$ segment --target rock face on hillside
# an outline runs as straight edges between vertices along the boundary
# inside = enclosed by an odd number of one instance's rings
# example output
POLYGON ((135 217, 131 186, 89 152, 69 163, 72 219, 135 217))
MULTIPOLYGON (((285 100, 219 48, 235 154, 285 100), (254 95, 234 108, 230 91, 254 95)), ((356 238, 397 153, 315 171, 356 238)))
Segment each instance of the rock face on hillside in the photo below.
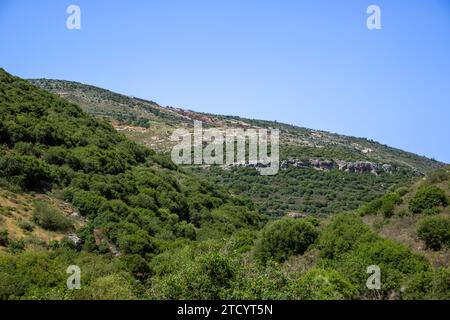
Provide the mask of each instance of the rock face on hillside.
POLYGON ((74 233, 70 233, 68 236, 68 238, 74 245, 77 249, 81 249, 82 243, 83 245, 83 240, 80 238, 74 233))
MULTIPOLYGON (((286 169, 290 167, 299 168, 312 168, 324 171, 330 171, 334 169, 341 171, 352 173, 371 173, 375 175, 382 173, 392 173, 398 169, 391 164, 380 164, 368 161, 361 161, 349 162, 341 160, 326 160, 312 159, 308 161, 303 161, 296 159, 288 159, 280 162, 280 169, 286 169)), ((262 163, 241 164, 229 164, 222 167, 227 170, 228 170, 236 166, 252 168, 262 168, 267 167, 271 164, 262 163)))
MULTIPOLYGON (((289 167, 298 168, 314 168, 314 169, 328 172, 334 169, 341 171, 352 173, 370 173, 377 175, 384 173, 391 174, 403 168, 390 164, 375 163, 368 161, 357 161, 329 160, 310 159, 310 160, 287 159, 280 161, 280 169, 288 169, 289 167)), ((270 164, 259 162, 254 163, 237 164, 228 164, 222 165, 222 168, 226 170, 230 170, 234 167, 244 167, 257 169, 269 167, 270 164)), ((412 168, 409 169, 417 176, 421 176, 424 174, 412 168)))
POLYGON ((388 164, 380 164, 367 161, 361 161, 349 162, 341 160, 323 160, 313 159, 308 162, 301 161, 296 159, 290 159, 284 160, 279 164, 282 169, 286 169, 290 166, 298 168, 314 168, 319 170, 328 171, 336 168, 340 171, 343 171, 353 173, 371 173, 377 175, 384 172, 387 173, 391 173, 396 170, 392 165, 388 164))
POLYGON ((395 167, 389 164, 380 164, 367 161, 361 161, 349 162, 341 160, 325 160, 313 159, 306 162, 295 159, 282 160, 279 167, 286 170, 288 167, 303 168, 314 168, 318 170, 329 171, 333 169, 338 169, 339 171, 343 171, 353 173, 371 173, 377 175, 381 173, 393 173, 396 169, 395 167))
MULTIPOLYGON (((330 171, 334 169, 351 173, 371 173, 377 175, 381 173, 392 173, 398 169, 394 166, 389 164, 380 164, 367 161, 360 161, 350 162, 339 160, 326 160, 312 159, 308 161, 303 161, 296 159, 288 159, 280 162, 280 169, 286 169, 290 167, 299 168, 312 168, 324 171, 330 171)), ((236 166, 252 168, 264 168, 270 166, 270 164, 256 162, 258 163, 242 164, 229 164, 222 166, 226 171, 236 166)))

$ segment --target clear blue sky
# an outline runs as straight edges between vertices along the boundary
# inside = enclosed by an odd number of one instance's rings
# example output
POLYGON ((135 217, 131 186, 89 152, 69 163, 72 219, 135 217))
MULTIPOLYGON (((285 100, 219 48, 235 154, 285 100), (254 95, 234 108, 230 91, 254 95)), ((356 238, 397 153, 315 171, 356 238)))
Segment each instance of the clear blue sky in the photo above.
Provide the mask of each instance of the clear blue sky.
POLYGON ((0 0, 0 66, 18 76, 29 78, 42 77, 80 81, 127 94, 154 100, 161 104, 181 107, 200 111, 280 121, 345 134, 366 137, 397 147, 450 163, 450 0, 389 0, 327 0, 302 1, 274 0, 190 0, 105 1, 99 0, 0 0), (366 9, 371 3, 381 6, 382 30, 369 31, 366 27, 366 9), (66 25, 66 9, 71 3, 81 6, 81 30, 67 30, 66 25))

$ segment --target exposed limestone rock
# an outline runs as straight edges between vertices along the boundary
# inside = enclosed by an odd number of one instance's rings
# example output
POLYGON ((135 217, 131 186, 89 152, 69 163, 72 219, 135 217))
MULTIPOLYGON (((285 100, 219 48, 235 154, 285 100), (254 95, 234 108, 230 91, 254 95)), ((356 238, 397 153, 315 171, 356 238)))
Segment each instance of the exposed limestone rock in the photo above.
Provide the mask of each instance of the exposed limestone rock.
POLYGON ((333 169, 333 162, 328 160, 312 160, 311 159, 310 164, 313 168, 326 171, 331 171, 329 170, 333 169))
POLYGON ((83 244, 83 240, 80 238, 74 233, 70 233, 68 236, 68 239, 74 244, 77 249, 80 249, 82 244, 83 244))
MULTIPOLYGON (((286 169, 290 167, 301 168, 312 168, 324 171, 330 171, 334 169, 351 173, 371 173, 375 175, 383 173, 392 173, 397 169, 389 164, 379 164, 368 161, 361 161, 349 162, 341 160, 327 160, 311 159, 307 162, 296 159, 289 159, 280 161, 280 169, 286 169)), ((259 163, 243 164, 228 164, 223 166, 224 170, 229 170, 236 166, 255 168, 261 168, 268 167, 269 164, 257 162, 259 163)))
POLYGON ((306 168, 311 167, 316 169, 325 171, 329 171, 335 168, 342 171, 353 173, 371 173, 377 175, 383 172, 391 173, 395 170, 393 166, 389 164, 379 164, 367 161, 363 161, 349 162, 341 160, 324 160, 312 159, 309 163, 305 164, 305 163, 296 159, 290 159, 284 160, 279 164, 282 169, 286 169, 290 166, 301 168, 306 168))

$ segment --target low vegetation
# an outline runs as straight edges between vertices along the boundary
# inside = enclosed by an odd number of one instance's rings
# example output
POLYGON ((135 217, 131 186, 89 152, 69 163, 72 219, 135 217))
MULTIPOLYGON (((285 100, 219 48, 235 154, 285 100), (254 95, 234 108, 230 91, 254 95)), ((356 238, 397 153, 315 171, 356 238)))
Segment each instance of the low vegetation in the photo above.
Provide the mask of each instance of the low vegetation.
POLYGON ((443 247, 450 248, 450 216, 434 216, 432 217, 426 217, 418 222, 417 233, 419 238, 424 241, 427 247, 435 250, 439 250, 443 247))
POLYGON ((414 213, 419 213, 423 212, 427 210, 429 211, 441 206, 443 207, 447 206, 449 202, 444 190, 443 190, 437 186, 431 185, 429 186, 424 186, 419 189, 414 195, 410 201, 409 206, 410 211, 414 213))
MULTIPOLYGON (((47 230, 56 231, 67 231, 73 228, 72 222, 60 212, 54 208, 50 206, 44 202, 36 203, 34 211, 32 216, 32 220, 38 225, 47 230)), ((23 228, 28 230, 32 229, 32 225, 28 224, 23 226, 23 228)))

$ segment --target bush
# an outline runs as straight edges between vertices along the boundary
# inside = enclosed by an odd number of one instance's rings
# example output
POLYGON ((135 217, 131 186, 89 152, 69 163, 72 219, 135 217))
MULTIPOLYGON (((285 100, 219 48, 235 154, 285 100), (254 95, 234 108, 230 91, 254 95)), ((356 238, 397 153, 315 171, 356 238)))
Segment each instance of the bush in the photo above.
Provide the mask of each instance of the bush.
POLYGON ((323 260, 318 265, 325 268, 332 268, 344 275, 356 286, 360 292, 362 297, 369 298, 375 298, 379 295, 386 298, 393 293, 399 294, 401 287, 405 280, 416 273, 428 270, 429 266, 426 260, 423 256, 413 253, 405 247, 390 240, 384 239, 380 239, 373 241, 360 243, 355 249, 336 259, 330 260, 323 260), (381 271, 381 288, 377 292, 367 289, 366 282, 369 276, 366 268, 371 265, 375 265, 379 267, 381 271))
POLYGON ((9 243, 9 239, 8 232, 7 230, 1 230, 0 233, 0 246, 2 246, 7 247, 9 243))
POLYGON ((407 282, 405 291, 402 297, 403 299, 414 300, 450 300, 450 268, 443 268, 441 269, 427 271, 419 273, 413 277, 407 282))
POLYGON ((393 215, 395 206, 396 205, 401 203, 401 198, 399 194, 395 192, 393 193, 389 193, 382 197, 382 203, 381 210, 385 217, 390 217, 393 215))
POLYGON ((206 276, 208 280, 208 285, 214 290, 212 291, 218 290, 221 288, 229 288, 235 276, 235 271, 231 264, 231 261, 227 258, 217 253, 212 253, 205 256, 200 259, 200 272, 206 276))
POLYGON ((440 214, 442 210, 443 209, 439 207, 433 207, 435 208, 430 208, 423 210, 422 214, 427 215, 431 216, 440 214))
POLYGON ((414 213, 419 213, 427 209, 430 209, 441 206, 448 206, 448 200, 444 191, 440 188, 436 186, 425 186, 418 190, 410 201, 409 206, 410 211, 414 213))
POLYGON ((450 217, 435 216, 437 217, 427 217, 419 221, 417 228, 417 233, 420 239, 424 241, 427 247, 436 250, 440 250, 442 246, 450 247, 450 217))
POLYGON ((402 197, 408 193, 409 192, 409 188, 405 187, 401 187, 396 190, 396 191, 400 196, 401 197, 402 197))
POLYGON ((377 214, 380 209, 381 209, 382 203, 380 199, 376 199, 372 201, 365 204, 358 209, 358 213, 362 216, 370 214, 377 214))
POLYGON ((191 240, 195 240, 196 238, 196 231, 194 225, 191 224, 186 222, 187 221, 183 221, 175 225, 175 234, 180 237, 184 237, 189 239, 191 240))
POLYGON ((450 174, 449 167, 443 167, 445 168, 441 168, 434 171, 428 175, 428 181, 431 183, 437 183, 450 180, 450 174))
POLYGON ((65 231, 70 230, 73 226, 71 221, 67 218, 58 210, 50 206, 46 203, 42 202, 35 202, 35 208, 33 212, 33 221, 38 225, 47 230, 54 231, 65 231))
POLYGON ((163 276, 154 278, 152 284, 152 294, 155 298, 160 299, 222 299, 226 298, 233 287, 237 276, 236 271, 230 259, 216 252, 206 254, 192 261, 182 253, 182 259, 176 262, 178 271, 169 273, 163 276))
POLYGON ((302 276, 290 289, 293 290, 296 299, 305 300, 334 300, 351 299, 355 298, 358 292, 356 288, 351 284, 349 280, 335 270, 312 269, 302 276))
POLYGON ((131 300, 136 299, 130 279, 128 279, 119 274, 113 274, 105 276, 95 279, 88 287, 80 289, 82 291, 75 293, 79 296, 76 297, 82 299, 97 300, 131 300))
POLYGON ((380 198, 372 201, 364 205, 358 210, 360 215, 373 214, 378 214, 380 211, 387 218, 392 216, 394 212, 395 205, 400 204, 402 200, 399 192, 392 192, 388 193, 380 198))
POLYGON ((93 217, 98 214, 99 208, 105 203, 106 199, 93 192, 80 190, 75 192, 72 196, 71 202, 79 211, 83 216, 93 217))
POLYGON ((263 229, 256 245, 256 257, 262 262, 266 264, 267 260, 273 259, 276 261, 281 262, 293 255, 299 254, 303 254, 312 243, 314 243, 318 236, 318 232, 312 224, 304 220, 298 219, 283 218, 279 220, 268 223, 263 229))
POLYGON ((139 230, 133 234, 121 233, 118 239, 118 244, 121 251, 127 254, 135 254, 144 255, 147 253, 152 253, 155 249, 155 245, 152 238, 143 230, 139 230))
POLYGON ((349 214, 341 214, 334 217, 329 225, 327 225, 321 234, 318 243, 321 250, 321 256, 325 258, 332 259, 338 257, 355 248, 360 242, 373 241, 376 237, 367 225, 357 216, 349 214))
POLYGON ((18 186, 23 189, 33 190, 38 189, 50 189, 51 181, 51 172, 49 166, 42 161, 31 156, 18 156, 20 155, 10 154, 0 156, 0 171, 7 181, 18 186))
POLYGON ((67 277, 64 264, 57 265, 54 260, 50 259, 46 252, 24 252, 15 254, 0 254, 0 300, 11 299, 19 299, 30 293, 35 288, 42 290, 48 290, 57 286, 66 288, 66 282, 67 277))
POLYGON ((135 254, 133 255, 125 255, 120 257, 120 262, 124 270, 131 272, 133 276, 140 280, 144 280, 148 278, 151 273, 151 270, 149 264, 140 256, 135 254))
POLYGON ((24 230, 29 232, 33 231, 34 227, 30 222, 26 221, 22 221, 19 223, 19 227, 24 230))
POLYGON ((8 247, 11 253, 15 253, 22 252, 25 248, 25 244, 23 240, 10 240, 9 243, 8 247))

